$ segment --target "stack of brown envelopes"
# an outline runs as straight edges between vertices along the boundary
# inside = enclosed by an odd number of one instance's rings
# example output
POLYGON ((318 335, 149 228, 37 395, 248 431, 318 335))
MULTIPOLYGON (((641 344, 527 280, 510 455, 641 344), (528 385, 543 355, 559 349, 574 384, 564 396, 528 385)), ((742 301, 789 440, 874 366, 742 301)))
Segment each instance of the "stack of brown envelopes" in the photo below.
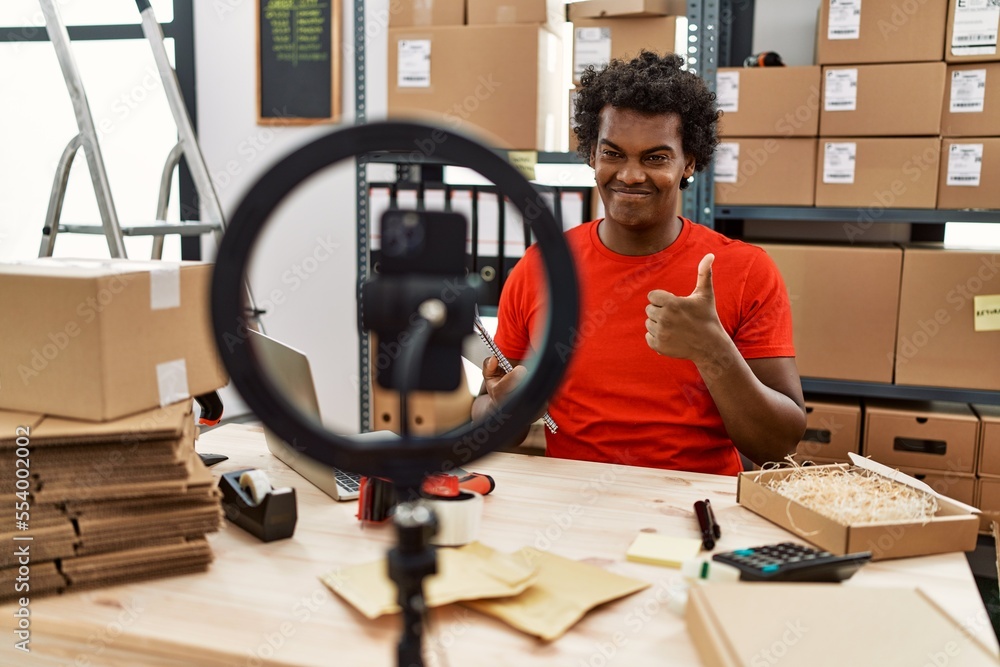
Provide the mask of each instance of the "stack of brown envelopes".
POLYGON ((194 451, 196 430, 189 400, 112 421, 96 423, 40 415, 0 411, 0 490, 0 497, 13 498, 18 505, 16 516, 0 524, 0 542, 14 547, 0 552, 0 601, 116 584, 205 570, 213 557, 205 535, 220 528, 222 517, 219 493, 212 476, 194 451))

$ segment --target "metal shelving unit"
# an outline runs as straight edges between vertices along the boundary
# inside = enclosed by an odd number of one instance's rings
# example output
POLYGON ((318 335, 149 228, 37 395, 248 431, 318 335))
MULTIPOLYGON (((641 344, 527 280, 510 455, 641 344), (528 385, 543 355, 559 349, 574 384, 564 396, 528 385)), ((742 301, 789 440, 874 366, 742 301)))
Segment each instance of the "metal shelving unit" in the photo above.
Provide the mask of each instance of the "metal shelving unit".
POLYGON ((721 206, 716 208, 715 219, 747 220, 791 220, 807 222, 852 222, 860 224, 907 222, 917 224, 941 224, 949 222, 984 222, 995 223, 1000 222, 1000 210, 959 210, 862 208, 854 207, 791 207, 769 206, 721 206))
MULTIPOLYGON (((683 192, 683 213, 687 217, 714 228, 715 221, 764 220, 792 220, 804 222, 841 222, 866 226, 884 223, 913 223, 923 227, 951 222, 979 222, 1000 223, 1000 211, 962 211, 917 209, 784 207, 770 206, 715 206, 713 173, 711 168, 696 176, 691 187, 683 192)), ((732 0, 687 0, 687 17, 689 22, 687 58, 690 69, 704 77, 714 92, 717 67, 732 63, 739 40, 744 52, 749 52, 748 32, 753 10, 752 0, 743 0, 735 7, 732 0)), ((1000 405, 1000 392, 932 387, 910 387, 898 385, 802 378, 803 389, 809 393, 910 400, 939 400, 1000 405)), ((379 153, 356 158, 358 232, 357 247, 358 295, 368 277, 370 257, 369 241, 370 219, 367 170, 368 162, 397 164, 403 174, 407 169, 406 164, 441 165, 442 161, 410 155, 379 153)), ((366 123, 365 70, 365 9, 363 0, 354 0, 355 96, 355 123, 366 123)), ((362 429, 370 427, 369 363, 370 347, 367 335, 361 334, 359 349, 360 408, 362 429)), ((542 164, 581 164, 585 161, 575 153, 539 152, 537 161, 542 164)))

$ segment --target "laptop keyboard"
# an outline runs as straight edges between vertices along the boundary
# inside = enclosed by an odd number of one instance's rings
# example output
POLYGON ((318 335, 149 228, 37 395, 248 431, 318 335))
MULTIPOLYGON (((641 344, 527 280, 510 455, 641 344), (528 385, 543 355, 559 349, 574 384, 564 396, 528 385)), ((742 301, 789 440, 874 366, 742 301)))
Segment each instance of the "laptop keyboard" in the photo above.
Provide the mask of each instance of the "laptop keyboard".
POLYGON ((338 469, 335 472, 335 477, 338 485, 347 490, 353 492, 359 491, 360 481, 360 475, 345 472, 338 469))

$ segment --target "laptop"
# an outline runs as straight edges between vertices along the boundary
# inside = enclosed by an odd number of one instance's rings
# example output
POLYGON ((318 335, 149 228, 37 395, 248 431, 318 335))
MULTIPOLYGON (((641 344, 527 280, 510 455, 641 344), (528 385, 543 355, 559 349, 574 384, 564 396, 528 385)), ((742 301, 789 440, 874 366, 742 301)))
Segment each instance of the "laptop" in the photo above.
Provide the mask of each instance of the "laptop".
MULTIPOLYGON (((309 362, 304 353, 256 331, 249 330, 255 349, 259 351, 262 361, 277 389, 285 395, 292 404, 305 413, 321 421, 321 417, 309 362)), ((264 430, 267 447, 271 453, 314 485, 337 501, 355 500, 359 496, 360 475, 329 467, 310 458, 280 438, 265 426, 264 430)))

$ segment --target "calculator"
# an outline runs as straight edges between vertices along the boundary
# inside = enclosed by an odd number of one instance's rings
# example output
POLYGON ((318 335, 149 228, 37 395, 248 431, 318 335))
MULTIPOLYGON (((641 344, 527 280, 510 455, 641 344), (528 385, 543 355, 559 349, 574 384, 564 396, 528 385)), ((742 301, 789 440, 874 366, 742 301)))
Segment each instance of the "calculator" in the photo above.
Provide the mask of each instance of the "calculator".
POLYGON ((850 578, 859 567, 871 559, 871 552, 861 552, 840 556, 790 542, 741 549, 713 555, 713 560, 738 568, 741 572, 741 580, 750 581, 793 582, 837 582, 850 578))

